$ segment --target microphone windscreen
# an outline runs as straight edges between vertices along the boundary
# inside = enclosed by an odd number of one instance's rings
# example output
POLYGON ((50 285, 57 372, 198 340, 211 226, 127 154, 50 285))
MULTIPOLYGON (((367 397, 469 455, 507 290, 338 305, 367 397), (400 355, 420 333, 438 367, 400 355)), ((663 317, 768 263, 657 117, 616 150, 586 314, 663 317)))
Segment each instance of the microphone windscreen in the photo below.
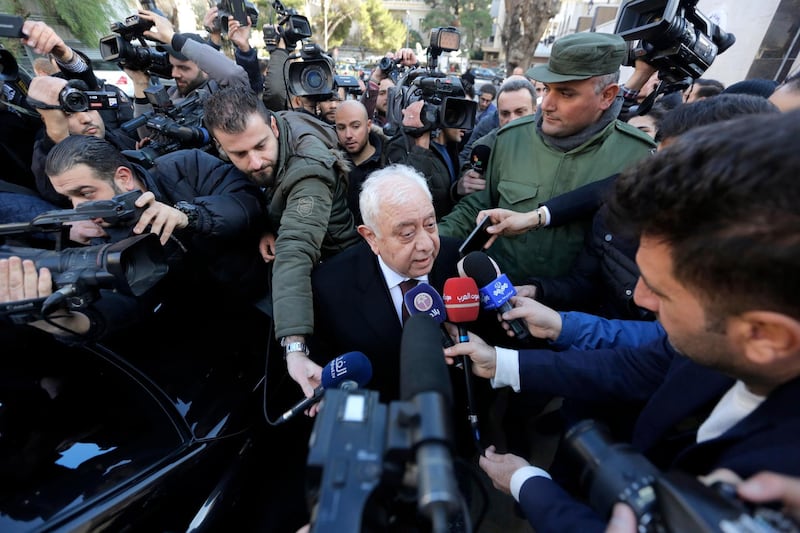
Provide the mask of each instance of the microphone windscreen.
POLYGON ((372 367, 370 362, 366 355, 361 352, 354 351, 346 353, 337 357, 332 360, 322 369, 321 378, 321 386, 325 389, 338 388, 341 383, 345 381, 355 381, 361 387, 365 386, 370 380, 372 376, 372 367))
POLYGON ((501 273, 496 263, 485 253, 478 251, 474 251, 466 255, 463 259, 462 264, 462 268, 466 276, 473 278, 479 287, 484 287, 492 282, 499 277, 501 273))
POLYGON ((473 146, 470 157, 470 161, 472 166, 472 169, 480 173, 484 173, 488 165, 489 158, 491 154, 491 148, 486 145, 481 144, 473 146))
POLYGON ((470 277, 457 277, 446 280, 443 290, 443 298, 448 320, 456 324, 460 323, 471 322, 477 320, 480 310, 480 301, 479 290, 475 280, 470 277))
POLYGON ((445 322, 446 312, 444 302, 442 298, 436 290, 430 285, 421 281, 418 285, 407 291, 404 297, 404 304, 410 315, 423 313, 430 316, 439 323, 445 322))
POLYGON ((424 314, 418 314, 409 317, 404 326, 401 339, 400 354, 400 384, 401 400, 410 401, 418 394, 428 392, 437 392, 443 397, 448 407, 452 405, 452 389, 441 342, 440 326, 434 319, 424 314))

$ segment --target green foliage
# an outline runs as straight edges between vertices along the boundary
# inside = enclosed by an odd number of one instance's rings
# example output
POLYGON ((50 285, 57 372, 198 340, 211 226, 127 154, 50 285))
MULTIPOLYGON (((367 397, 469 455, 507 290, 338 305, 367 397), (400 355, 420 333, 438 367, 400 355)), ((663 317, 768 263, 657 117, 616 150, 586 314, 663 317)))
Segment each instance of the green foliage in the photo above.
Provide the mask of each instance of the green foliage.
POLYGON ((366 0, 360 7, 358 18, 360 30, 360 46, 364 49, 372 51, 382 55, 387 51, 393 51, 405 45, 406 27, 403 22, 394 18, 384 7, 380 0, 366 0))
POLYGON ((462 42, 466 48, 476 50, 480 48, 480 41, 487 38, 491 35, 492 25, 492 18, 487 8, 479 8, 473 5, 462 10, 460 18, 462 34, 462 42))
POLYGON ((52 4, 56 13, 65 23, 75 37, 86 43, 97 43, 100 37, 109 33, 109 21, 113 18, 107 2, 100 0, 54 0, 52 4))

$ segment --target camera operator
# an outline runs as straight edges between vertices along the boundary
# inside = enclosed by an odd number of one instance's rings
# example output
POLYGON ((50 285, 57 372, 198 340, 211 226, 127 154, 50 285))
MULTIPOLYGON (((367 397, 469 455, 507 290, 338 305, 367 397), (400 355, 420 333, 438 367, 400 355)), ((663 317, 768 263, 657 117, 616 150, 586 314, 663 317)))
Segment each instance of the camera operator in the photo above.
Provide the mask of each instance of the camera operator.
MULTIPOLYGON (((69 198, 74 206, 90 201, 107 200, 125 192, 143 191, 134 204, 142 210, 132 226, 114 227, 101 220, 86 221, 94 224, 104 237, 92 243, 116 242, 131 235, 138 235, 148 232, 157 234, 164 249, 170 269, 167 280, 159 285, 158 297, 165 300, 168 309, 183 309, 186 303, 193 302, 187 309, 200 310, 212 305, 215 311, 233 313, 244 304, 253 303, 266 295, 267 269, 257 251, 258 241, 267 221, 263 197, 258 188, 233 166, 201 150, 181 150, 162 156, 154 167, 148 170, 131 163, 108 142, 92 137, 81 139, 72 136, 56 146, 47 158, 47 171, 55 189, 69 198)), ((93 317, 91 321, 78 321, 76 333, 94 339, 105 335, 125 320, 108 307, 106 295, 84 313, 93 317)), ((36 286, 30 278, 27 271, 24 279, 36 286)), ((126 301, 131 298, 120 296, 114 298, 126 301)), ((10 289, 6 289, 5 298, 10 298, 10 289)), ((5 288, 0 284, 0 296, 5 288)))
POLYGON ((414 51, 409 48, 401 48, 396 53, 388 52, 379 65, 374 68, 370 74, 365 92, 361 95, 361 101, 365 106, 374 124, 382 127, 386 121, 386 102, 388 94, 388 88, 396 84, 397 69, 400 67, 415 68, 420 65, 414 51))
POLYGON ((85 54, 66 45, 62 38, 49 26, 41 21, 26 20, 23 25, 23 32, 27 37, 22 39, 23 44, 32 48, 36 54, 49 55, 55 62, 59 71, 53 75, 70 80, 75 79, 82 80, 86 86, 84 90, 115 92, 118 104, 117 108, 110 110, 106 109, 100 110, 100 115, 107 128, 118 128, 125 122, 133 117, 133 103, 121 89, 114 85, 106 83, 95 76, 90 60, 85 54))
MULTIPOLYGON (((237 20, 231 16, 228 20, 228 26, 227 35, 228 39, 234 46, 234 61, 243 68, 247 73, 251 88, 259 95, 263 91, 264 79, 257 55, 257 50, 250 46, 249 40, 251 36, 252 21, 248 15, 249 24, 244 26, 237 20)), ((221 50, 223 43, 222 29, 219 19, 219 10, 217 6, 213 6, 206 13, 204 17, 204 28, 208 34, 207 42, 217 50, 221 50)))
MULTIPOLYGON (((800 161, 787 141, 800 132, 799 113, 752 115, 691 130, 665 149, 621 174, 610 200, 611 212, 639 236, 637 263, 642 273, 635 291, 636 303, 656 313, 669 338, 639 347, 606 350, 550 352, 545 350, 511 351, 491 348, 476 337, 445 350, 446 358, 468 354, 475 362, 475 372, 493 378, 493 386, 511 385, 515 390, 551 394, 594 404, 612 414, 621 407, 638 403, 643 406, 632 429, 631 444, 659 469, 677 470, 697 477, 725 467, 744 477, 765 469, 796 476, 800 474, 800 458, 796 453, 800 424, 795 406, 800 394, 800 315, 797 310, 798 198, 788 198, 800 161)), ((598 531, 605 527, 600 517, 576 502, 541 469, 531 468, 523 458, 490 450, 479 462, 498 488, 515 495, 534 529, 598 531)), ((517 308, 502 315, 505 320, 524 317, 524 309, 517 308)))
POLYGON ((69 201, 55 190, 45 172, 45 163, 47 156, 55 146, 72 135, 91 136, 106 140, 121 151, 135 148, 137 142, 119 129, 107 128, 98 110, 88 110, 77 112, 66 112, 61 107, 60 94, 68 89, 68 82, 64 79, 50 76, 34 77, 30 83, 28 97, 42 118, 44 125, 44 135, 34 143, 32 167, 36 183, 36 188, 42 198, 56 206, 69 207, 69 201))
MULTIPOLYGON (((160 48, 169 53, 169 60, 172 67, 171 73, 176 85, 167 89, 171 101, 176 104, 203 91, 211 94, 221 86, 234 85, 250 86, 250 82, 247 73, 242 67, 208 44, 199 35, 188 33, 177 33, 168 19, 151 11, 142 10, 138 12, 140 19, 153 22, 153 28, 142 33, 146 37, 164 43, 160 48)), ((134 110, 136 117, 151 111, 152 107, 145 96, 144 90, 150 86, 150 76, 145 71, 125 69, 134 81, 134 110)), ((138 135, 143 138, 147 136, 147 127, 141 127, 138 135)))

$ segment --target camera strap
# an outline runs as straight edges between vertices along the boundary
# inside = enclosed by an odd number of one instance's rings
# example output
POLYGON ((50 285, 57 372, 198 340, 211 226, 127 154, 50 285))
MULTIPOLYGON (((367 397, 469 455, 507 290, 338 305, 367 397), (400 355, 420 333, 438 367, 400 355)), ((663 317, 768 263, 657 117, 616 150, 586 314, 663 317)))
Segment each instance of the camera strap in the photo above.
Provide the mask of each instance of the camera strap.
POLYGON ((47 104, 39 100, 33 98, 29 96, 26 96, 27 103, 33 107, 37 109, 54 110, 61 110, 63 106, 59 105, 47 104))

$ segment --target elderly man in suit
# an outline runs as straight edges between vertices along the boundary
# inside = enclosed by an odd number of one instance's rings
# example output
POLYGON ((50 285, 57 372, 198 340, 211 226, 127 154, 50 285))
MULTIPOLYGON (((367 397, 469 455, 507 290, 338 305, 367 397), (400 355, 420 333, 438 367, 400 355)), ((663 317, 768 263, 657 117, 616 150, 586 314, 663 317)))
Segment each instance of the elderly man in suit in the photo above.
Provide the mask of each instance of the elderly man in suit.
POLYGON ((412 279, 427 283, 440 292, 447 278, 457 276, 458 240, 439 237, 435 213, 426 180, 419 172, 405 165, 393 165, 371 173, 363 184, 359 199, 363 223, 357 228, 364 240, 319 266, 312 275, 315 310, 314 358, 321 364, 344 352, 361 351, 371 360, 374 375, 368 387, 380 392, 382 402, 397 400, 399 393, 399 350, 403 324, 402 319, 403 300, 401 282, 412 279))

